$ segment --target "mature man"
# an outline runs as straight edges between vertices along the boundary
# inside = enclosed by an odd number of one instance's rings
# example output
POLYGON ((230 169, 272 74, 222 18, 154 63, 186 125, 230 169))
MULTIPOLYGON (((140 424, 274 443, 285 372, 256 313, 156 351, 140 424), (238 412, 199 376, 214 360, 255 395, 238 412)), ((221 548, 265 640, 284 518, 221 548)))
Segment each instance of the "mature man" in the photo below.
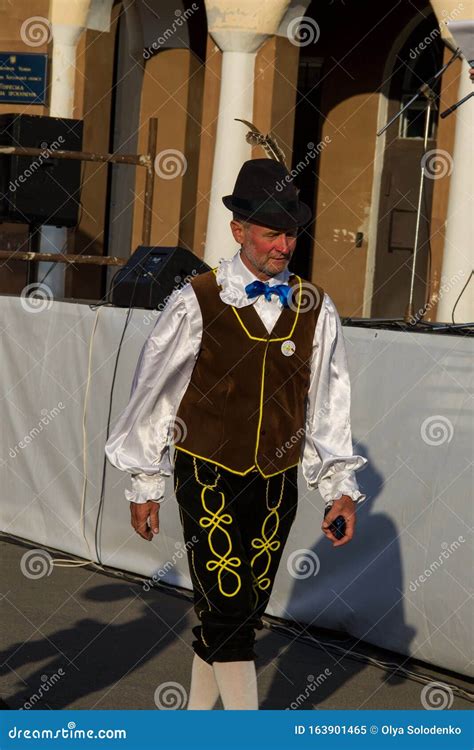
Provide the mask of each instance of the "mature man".
POLYGON ((296 246, 297 229, 308 222, 312 212, 301 202, 284 165, 266 158, 247 161, 239 173, 232 195, 223 197, 224 205, 232 211, 231 232, 240 249, 230 260, 222 260, 217 268, 199 276, 172 295, 143 348, 133 382, 131 397, 106 445, 107 456, 115 466, 132 474, 132 491, 125 490, 130 503, 132 526, 147 541, 159 532, 159 503, 164 497, 164 477, 173 471, 170 455, 170 429, 175 447, 174 482, 194 593, 194 608, 200 624, 194 628, 192 677, 188 709, 211 709, 220 694, 225 709, 258 709, 254 643, 296 511, 298 502, 297 465, 301 461, 303 475, 310 489, 318 488, 330 510, 321 527, 335 548, 351 541, 355 529, 355 504, 365 498, 356 485, 355 473, 367 460, 353 454, 350 421, 350 386, 340 320, 332 301, 322 288, 289 273, 288 265, 296 246), (329 527, 338 515, 346 520, 345 536, 338 540, 329 527))

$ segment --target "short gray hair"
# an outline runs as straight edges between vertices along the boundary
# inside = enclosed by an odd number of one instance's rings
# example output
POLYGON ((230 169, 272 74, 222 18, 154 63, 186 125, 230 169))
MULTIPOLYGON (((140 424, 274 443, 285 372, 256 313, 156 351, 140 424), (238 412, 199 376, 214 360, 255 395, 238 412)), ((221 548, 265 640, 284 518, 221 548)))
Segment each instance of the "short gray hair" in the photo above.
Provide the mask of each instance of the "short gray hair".
POLYGON ((250 222, 245 218, 238 214, 234 212, 233 212, 232 216, 234 221, 237 221, 241 223, 245 226, 247 227, 249 226, 251 222, 250 222))

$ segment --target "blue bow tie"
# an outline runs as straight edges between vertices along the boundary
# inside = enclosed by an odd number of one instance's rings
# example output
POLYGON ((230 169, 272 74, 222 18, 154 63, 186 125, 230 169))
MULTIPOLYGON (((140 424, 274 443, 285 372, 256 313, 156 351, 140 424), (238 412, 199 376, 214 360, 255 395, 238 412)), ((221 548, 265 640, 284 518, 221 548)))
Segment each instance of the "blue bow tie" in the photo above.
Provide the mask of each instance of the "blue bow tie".
POLYGON ((270 301, 272 294, 277 294, 283 306, 288 308, 288 298, 291 290, 291 286, 287 284, 280 284, 272 286, 259 280, 257 280, 245 286, 245 290, 247 297, 252 298, 264 294, 266 300, 270 301))

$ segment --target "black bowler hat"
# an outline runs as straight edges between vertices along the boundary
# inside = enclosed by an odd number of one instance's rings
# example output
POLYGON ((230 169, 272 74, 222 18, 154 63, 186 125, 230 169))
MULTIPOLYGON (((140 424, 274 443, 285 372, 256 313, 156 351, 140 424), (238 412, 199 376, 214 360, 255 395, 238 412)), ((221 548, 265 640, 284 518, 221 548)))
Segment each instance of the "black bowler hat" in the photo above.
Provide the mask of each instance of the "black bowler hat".
POLYGON ((226 207, 243 218, 253 223, 277 229, 285 229, 295 226, 305 225, 311 219, 312 213, 309 207, 298 199, 298 193, 286 168, 281 162, 267 158, 249 160, 244 163, 237 177, 232 195, 225 196, 221 199, 226 207))

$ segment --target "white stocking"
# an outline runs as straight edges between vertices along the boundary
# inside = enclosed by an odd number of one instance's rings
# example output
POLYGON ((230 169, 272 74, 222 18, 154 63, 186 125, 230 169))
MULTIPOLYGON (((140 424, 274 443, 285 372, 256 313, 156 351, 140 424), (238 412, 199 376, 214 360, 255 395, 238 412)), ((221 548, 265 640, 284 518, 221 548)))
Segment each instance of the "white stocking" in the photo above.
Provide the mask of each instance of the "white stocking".
POLYGON ((214 671, 216 680, 225 710, 258 710, 258 703, 257 682, 255 664, 254 660, 245 660, 247 661, 213 662, 214 671))
POLYGON ((212 666, 203 660, 195 653, 192 668, 191 683, 189 699, 187 709, 190 710, 208 710, 213 708, 219 696, 219 691, 212 666))

